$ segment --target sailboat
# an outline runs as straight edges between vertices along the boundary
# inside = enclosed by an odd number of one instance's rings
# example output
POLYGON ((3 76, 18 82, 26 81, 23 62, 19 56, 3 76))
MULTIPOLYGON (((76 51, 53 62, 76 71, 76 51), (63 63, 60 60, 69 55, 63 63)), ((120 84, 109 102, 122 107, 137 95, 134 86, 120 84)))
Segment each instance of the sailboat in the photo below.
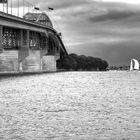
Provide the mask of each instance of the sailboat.
POLYGON ((130 71, 135 70, 139 70, 140 65, 139 64, 138 60, 134 59, 131 59, 130 67, 130 71))

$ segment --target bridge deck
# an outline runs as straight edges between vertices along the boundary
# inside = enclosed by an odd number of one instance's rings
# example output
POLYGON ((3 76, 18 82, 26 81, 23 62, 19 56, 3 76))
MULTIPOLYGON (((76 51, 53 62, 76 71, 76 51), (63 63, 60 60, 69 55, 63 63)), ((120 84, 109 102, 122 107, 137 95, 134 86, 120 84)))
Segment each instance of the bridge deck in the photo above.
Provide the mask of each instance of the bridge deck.
POLYGON ((15 16, 11 15, 6 13, 0 12, 0 24, 4 26, 13 27, 23 29, 27 29, 40 32, 44 32, 44 29, 48 29, 54 31, 52 32, 57 32, 56 30, 47 26, 36 22, 32 22, 28 20, 15 16), (11 23, 12 21, 12 25, 11 23))
POLYGON ((47 34, 48 31, 51 31, 55 33, 61 44, 62 45, 61 48, 66 55, 68 54, 62 41, 60 37, 55 29, 45 25, 35 22, 30 21, 19 17, 8 14, 1 12, 0 13, 0 25, 4 26, 9 27, 20 29, 23 29, 33 31, 39 32, 47 34))

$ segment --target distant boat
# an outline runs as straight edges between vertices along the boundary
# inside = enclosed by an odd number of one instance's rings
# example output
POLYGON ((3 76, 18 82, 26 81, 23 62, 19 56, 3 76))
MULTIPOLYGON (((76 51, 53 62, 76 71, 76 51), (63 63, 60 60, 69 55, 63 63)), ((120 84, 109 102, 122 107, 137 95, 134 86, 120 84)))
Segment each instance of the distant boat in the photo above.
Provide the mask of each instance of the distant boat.
POLYGON ((130 67, 130 71, 135 70, 139 70, 139 64, 138 60, 134 59, 131 59, 130 67))

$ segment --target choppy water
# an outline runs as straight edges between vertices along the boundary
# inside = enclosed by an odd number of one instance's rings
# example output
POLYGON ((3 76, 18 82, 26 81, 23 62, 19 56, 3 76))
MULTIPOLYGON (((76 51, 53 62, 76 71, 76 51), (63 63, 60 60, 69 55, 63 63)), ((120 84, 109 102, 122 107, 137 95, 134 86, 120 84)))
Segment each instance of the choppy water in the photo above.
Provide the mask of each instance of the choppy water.
POLYGON ((46 74, 17 77, 1 78, 0 81, 0 140, 50 140, 48 139, 57 140, 140 140, 140 72, 117 72, 73 72, 46 74))

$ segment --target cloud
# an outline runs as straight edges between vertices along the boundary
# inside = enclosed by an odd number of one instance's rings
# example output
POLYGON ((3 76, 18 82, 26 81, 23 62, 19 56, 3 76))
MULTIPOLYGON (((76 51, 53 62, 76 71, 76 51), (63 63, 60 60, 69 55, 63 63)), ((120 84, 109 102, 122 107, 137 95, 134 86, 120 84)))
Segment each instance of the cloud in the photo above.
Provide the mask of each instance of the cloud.
POLYGON ((140 14, 140 12, 137 12, 129 10, 121 10, 117 9, 113 10, 114 9, 110 10, 110 9, 107 11, 108 12, 101 15, 90 17, 89 20, 95 22, 102 22, 110 20, 115 20, 116 21, 120 20, 124 20, 140 14))
POLYGON ((51 6, 55 8, 53 9, 59 10, 60 9, 64 9, 71 8, 71 10, 72 12, 72 8, 77 6, 82 5, 89 3, 91 3, 91 0, 69 0, 71 1, 65 0, 60 0, 62 1, 55 0, 47 1, 45 0, 39 3, 39 4, 42 8, 43 9, 44 9, 45 11, 46 7, 51 6))
POLYGON ((114 2, 123 3, 136 4, 140 4, 140 1, 138 0, 131 0, 133 1, 129 0, 131 1, 125 0, 103 0, 101 1, 110 2, 114 2))
POLYGON ((97 57, 104 59, 108 61, 110 65, 121 65, 126 64, 124 65, 129 65, 131 58, 135 58, 139 60, 140 60, 139 52, 140 48, 139 49, 140 41, 136 40, 138 41, 129 40, 131 41, 126 40, 128 41, 117 42, 113 43, 114 42, 110 43, 106 44, 107 43, 101 43, 97 44, 92 43, 88 43, 86 47, 81 45, 80 45, 76 47, 76 46, 71 47, 71 50, 68 50, 72 52, 74 51, 78 54, 82 54, 97 57))
POLYGON ((98 56, 100 56, 106 59, 107 59, 110 64, 111 65, 115 64, 120 65, 125 64, 129 65, 130 60, 131 58, 135 58, 139 60, 140 60, 139 52, 140 48, 139 49, 140 41, 137 40, 137 41, 132 40, 128 41, 128 40, 124 42, 119 42, 115 44, 111 44, 105 45, 102 47, 100 45, 100 49, 98 49, 97 54, 98 52, 98 56))

